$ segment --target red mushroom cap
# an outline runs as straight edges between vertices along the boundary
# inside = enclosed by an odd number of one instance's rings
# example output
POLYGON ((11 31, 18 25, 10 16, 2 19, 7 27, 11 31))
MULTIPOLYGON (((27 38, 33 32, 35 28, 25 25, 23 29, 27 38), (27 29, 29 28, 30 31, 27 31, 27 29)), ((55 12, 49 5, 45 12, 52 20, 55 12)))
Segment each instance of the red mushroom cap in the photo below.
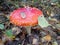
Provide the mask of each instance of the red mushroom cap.
POLYGON ((25 8, 20 8, 16 10, 13 11, 10 16, 10 22, 15 25, 20 26, 33 26, 38 24, 38 16, 43 15, 42 11, 38 9, 33 7, 34 8, 30 7, 25 7, 27 8, 23 7, 25 8))

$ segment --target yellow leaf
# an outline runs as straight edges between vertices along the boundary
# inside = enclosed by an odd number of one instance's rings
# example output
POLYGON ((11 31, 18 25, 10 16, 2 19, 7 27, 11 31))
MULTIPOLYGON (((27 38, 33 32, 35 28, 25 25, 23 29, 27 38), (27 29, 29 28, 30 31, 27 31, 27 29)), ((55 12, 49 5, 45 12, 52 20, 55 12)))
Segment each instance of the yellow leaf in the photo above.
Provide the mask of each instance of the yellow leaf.
POLYGON ((51 41, 51 36, 50 35, 46 35, 46 36, 42 38, 47 41, 51 41))

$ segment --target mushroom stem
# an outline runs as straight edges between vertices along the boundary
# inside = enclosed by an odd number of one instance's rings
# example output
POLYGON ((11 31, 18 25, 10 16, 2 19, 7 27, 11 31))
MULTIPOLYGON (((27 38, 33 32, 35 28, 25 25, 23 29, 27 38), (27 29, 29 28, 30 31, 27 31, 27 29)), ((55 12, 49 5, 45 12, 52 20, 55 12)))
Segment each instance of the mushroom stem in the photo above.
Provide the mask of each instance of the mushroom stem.
POLYGON ((27 26, 29 27, 26 27, 26 32, 27 30, 28 35, 31 35, 31 26, 27 26))

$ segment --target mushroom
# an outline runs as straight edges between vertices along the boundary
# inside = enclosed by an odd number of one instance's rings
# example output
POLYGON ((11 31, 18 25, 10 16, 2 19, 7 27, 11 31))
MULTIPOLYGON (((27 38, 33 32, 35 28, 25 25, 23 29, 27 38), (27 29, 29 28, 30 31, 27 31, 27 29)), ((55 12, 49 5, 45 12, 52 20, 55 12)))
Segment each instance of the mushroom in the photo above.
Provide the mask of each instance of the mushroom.
POLYGON ((27 7, 20 8, 16 10, 13 11, 10 15, 10 22, 15 25, 19 26, 23 26, 26 27, 28 35, 31 35, 31 26, 34 26, 38 24, 38 17, 42 15, 43 15, 42 11, 34 7, 29 7, 25 6, 27 7))

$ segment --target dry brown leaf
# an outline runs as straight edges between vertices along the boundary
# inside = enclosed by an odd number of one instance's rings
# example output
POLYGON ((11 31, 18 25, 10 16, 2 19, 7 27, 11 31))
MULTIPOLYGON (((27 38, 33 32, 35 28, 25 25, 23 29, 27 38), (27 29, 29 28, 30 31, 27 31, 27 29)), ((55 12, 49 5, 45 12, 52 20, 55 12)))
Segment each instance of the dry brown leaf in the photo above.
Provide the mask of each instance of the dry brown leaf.
POLYGON ((47 36, 43 37, 43 39, 49 42, 50 40, 51 42, 51 36, 49 35, 45 35, 47 36))

